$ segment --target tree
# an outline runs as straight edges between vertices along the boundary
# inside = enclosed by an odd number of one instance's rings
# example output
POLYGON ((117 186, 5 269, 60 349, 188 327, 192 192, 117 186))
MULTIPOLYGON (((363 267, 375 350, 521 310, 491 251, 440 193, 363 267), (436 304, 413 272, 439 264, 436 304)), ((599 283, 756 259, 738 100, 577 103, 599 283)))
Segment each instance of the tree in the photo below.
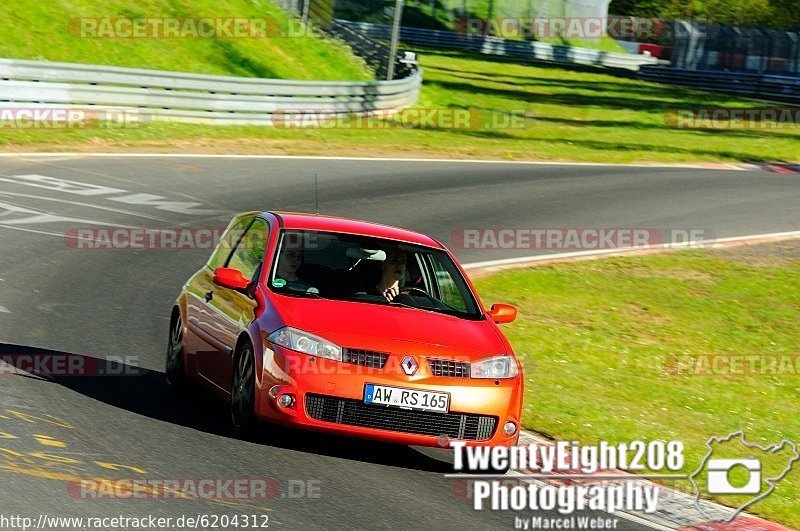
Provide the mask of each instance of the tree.
POLYGON ((797 7, 797 0, 612 0, 609 10, 611 14, 668 19, 700 19, 725 24, 732 24, 742 26, 764 26, 780 29, 800 26, 800 11, 797 7))

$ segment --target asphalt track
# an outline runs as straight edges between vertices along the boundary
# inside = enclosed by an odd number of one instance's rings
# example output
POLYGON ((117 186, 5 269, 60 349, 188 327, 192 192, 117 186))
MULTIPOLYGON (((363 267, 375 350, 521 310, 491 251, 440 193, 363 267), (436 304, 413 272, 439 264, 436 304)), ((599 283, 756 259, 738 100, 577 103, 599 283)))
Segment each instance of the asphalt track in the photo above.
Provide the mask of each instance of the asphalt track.
MULTIPOLYGON (((315 211, 314 175, 319 177, 319 212, 399 225, 426 232, 448 242, 453 231, 471 227, 641 227, 657 229, 702 229, 716 238, 797 230, 800 225, 800 176, 752 171, 431 162, 225 158, 0 158, 0 338, 2 354, 49 351, 86 356, 87 361, 124 358, 125 365, 99 363, 99 369, 124 373, 102 377, 61 377, 49 381, 17 375, 0 378, 0 512, 4 515, 103 516, 268 514, 271 528, 415 528, 448 529, 511 528, 514 513, 475 512, 455 481, 442 477, 450 466, 415 450, 301 433, 268 433, 255 443, 228 438, 224 405, 201 393, 176 398, 167 391, 162 374, 169 311, 181 283, 205 261, 209 251, 82 250, 71 247, 63 234, 73 228, 112 225, 148 227, 223 227, 234 212, 249 210, 315 211), (273 478, 280 489, 267 501, 109 500, 79 499, 68 487, 70 478, 273 478), (19 175, 39 175, 79 183, 59 187, 19 175), (318 497, 299 496, 307 488, 319 489, 318 497), (113 187, 115 192, 92 189, 85 185, 113 187)), ((537 254, 529 250, 457 250, 463 263, 537 254)), ((548 377, 533 374, 531 385, 547 385, 548 377)), ((642 527, 621 519, 618 530, 642 527)))

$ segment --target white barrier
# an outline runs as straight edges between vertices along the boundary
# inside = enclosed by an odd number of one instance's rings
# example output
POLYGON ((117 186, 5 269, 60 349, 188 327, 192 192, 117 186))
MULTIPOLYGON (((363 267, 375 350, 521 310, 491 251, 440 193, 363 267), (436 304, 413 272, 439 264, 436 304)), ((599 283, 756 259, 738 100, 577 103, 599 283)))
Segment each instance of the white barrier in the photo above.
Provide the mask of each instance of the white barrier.
POLYGON ((422 76, 418 69, 408 77, 391 81, 351 82, 299 81, 220 76, 70 63, 59 63, 6 59, 0 59, 0 103, 2 107, 49 108, 78 107, 83 109, 135 111, 138 115, 160 120, 271 125, 271 115, 284 112, 303 111, 324 114, 354 113, 359 114, 396 109, 414 104, 418 99, 422 76))

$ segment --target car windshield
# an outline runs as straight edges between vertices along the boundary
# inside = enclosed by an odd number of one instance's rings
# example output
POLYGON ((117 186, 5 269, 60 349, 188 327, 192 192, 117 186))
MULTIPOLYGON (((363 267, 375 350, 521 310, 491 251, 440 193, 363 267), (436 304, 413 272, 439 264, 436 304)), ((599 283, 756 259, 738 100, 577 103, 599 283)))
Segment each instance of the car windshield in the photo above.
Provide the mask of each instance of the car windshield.
POLYGON ((289 230, 282 232, 268 284, 271 291, 289 295, 401 306, 475 319, 481 317, 479 307, 464 278, 447 253, 440 250, 379 238, 328 232, 289 230))

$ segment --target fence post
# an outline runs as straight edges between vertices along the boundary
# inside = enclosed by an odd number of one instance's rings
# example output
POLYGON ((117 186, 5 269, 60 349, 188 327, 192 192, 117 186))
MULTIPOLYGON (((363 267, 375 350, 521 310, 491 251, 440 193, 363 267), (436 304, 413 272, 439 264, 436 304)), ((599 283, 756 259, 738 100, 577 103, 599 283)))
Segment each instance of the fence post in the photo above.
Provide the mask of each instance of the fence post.
POLYGON ((387 80, 392 80, 394 76, 395 63, 397 55, 398 44, 403 7, 403 0, 396 0, 395 6, 394 17, 388 61, 387 72, 387 80))

